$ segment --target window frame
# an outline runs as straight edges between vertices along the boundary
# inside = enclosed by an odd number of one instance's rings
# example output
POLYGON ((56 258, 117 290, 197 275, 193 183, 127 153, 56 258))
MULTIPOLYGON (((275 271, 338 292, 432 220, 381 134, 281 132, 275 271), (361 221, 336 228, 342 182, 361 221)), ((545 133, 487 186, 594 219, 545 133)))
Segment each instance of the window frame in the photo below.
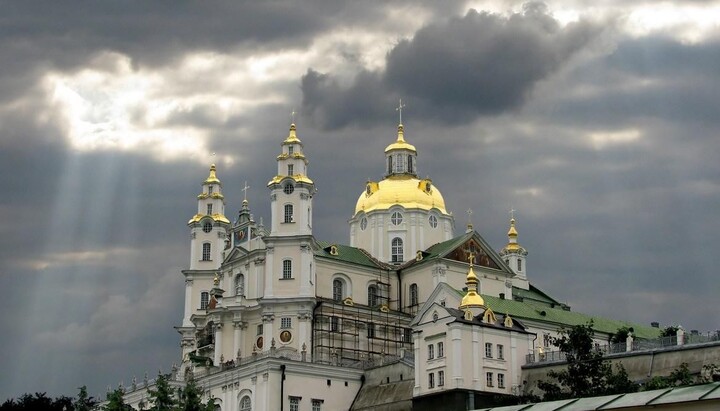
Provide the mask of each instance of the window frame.
POLYGON ((396 210, 391 213, 391 215, 390 220, 392 225, 394 226, 398 226, 403 223, 404 217, 401 211, 396 210))
POLYGON ((504 360, 504 346, 501 344, 497 344, 496 347, 497 358, 500 360, 504 360))
POLYGON ((427 346, 428 360, 432 360, 435 358, 434 353, 434 344, 428 344, 427 346))
POLYGON ((431 372, 429 373, 428 374, 428 388, 430 389, 435 388, 434 374, 435 373, 431 372))
POLYGON ((486 383, 487 387, 494 387, 493 372, 486 372, 486 383))
POLYGON ((249 395, 244 395, 240 400, 239 404, 240 410, 241 411, 252 411, 252 401, 249 395))
POLYGON ((493 357, 492 347, 492 343, 488 342, 486 342, 485 345, 485 358, 487 358, 492 359, 493 357))
POLYGON ((437 343, 437 357, 439 358, 443 358, 444 356, 444 342, 441 341, 437 343))
POLYGON ((292 274, 292 260, 288 258, 284 259, 283 258, 282 267, 282 275, 281 279, 286 280, 288 280, 293 279, 292 274))
POLYGON ((280 329, 292 329, 292 317, 281 317, 281 322, 280 329))
POLYGON ((287 166, 288 176, 290 176, 294 175, 294 164, 288 164, 287 166))
POLYGON ((437 386, 440 387, 444 386, 444 370, 439 370, 438 373, 438 381, 437 386))
POLYGON ((377 306, 378 304, 378 298, 379 294, 378 292, 378 288, 376 284, 370 284, 368 287, 367 291, 368 297, 368 306, 373 307, 377 306))
POLYGON ((504 373, 498 373, 497 376, 497 380, 498 388, 505 388, 505 386, 504 373))
POLYGON ((293 204, 285 204, 284 207, 284 218, 283 223, 294 223, 294 209, 293 204))
POLYGON ((207 205, 207 215, 212 215, 213 213, 213 205, 214 204, 210 203, 208 204, 207 205))
POLYGON ((394 237, 391 241, 391 262, 396 263, 400 263, 404 261, 404 242, 402 238, 398 237, 394 237))
POLYGON ((412 283, 409 288, 410 298, 410 306, 417 306, 419 303, 419 296, 418 287, 417 283, 412 283))
POLYGON ((202 250, 201 261, 212 261, 211 257, 212 249, 212 244, 209 242, 204 242, 202 245, 202 250))
POLYGON ((235 286, 236 296, 244 297, 245 295, 245 285, 244 274, 240 273, 236 275, 235 280, 235 286))
POLYGON ((209 292, 207 291, 201 291, 200 296, 200 309, 203 310, 207 309, 210 299, 209 292))

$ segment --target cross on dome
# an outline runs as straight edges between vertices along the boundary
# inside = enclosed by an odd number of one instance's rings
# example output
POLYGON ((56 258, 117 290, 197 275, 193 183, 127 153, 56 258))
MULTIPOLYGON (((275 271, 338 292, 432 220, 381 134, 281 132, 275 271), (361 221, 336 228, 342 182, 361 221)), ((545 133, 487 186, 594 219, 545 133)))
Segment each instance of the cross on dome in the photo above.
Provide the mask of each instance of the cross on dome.
POLYGON ((402 99, 399 99, 399 104, 397 108, 396 106, 396 111, 400 112, 399 113, 399 124, 402 124, 402 110, 405 106, 406 107, 404 103, 403 105, 402 99))

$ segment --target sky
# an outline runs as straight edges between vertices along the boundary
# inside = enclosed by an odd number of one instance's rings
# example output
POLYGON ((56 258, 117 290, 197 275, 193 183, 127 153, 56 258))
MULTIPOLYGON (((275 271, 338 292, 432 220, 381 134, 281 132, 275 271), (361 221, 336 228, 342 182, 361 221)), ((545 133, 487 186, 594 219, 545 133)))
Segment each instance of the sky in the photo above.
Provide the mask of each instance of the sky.
POLYGON ((653 321, 706 332, 720 329, 717 233, 720 227, 720 1, 610 1, 564 0, 526 3, 515 1, 317 1, 139 2, 0 2, 0 191, 0 345, 0 401, 28 392, 73 395, 85 384, 93 395, 104 395, 106 388, 166 371, 180 358, 179 335, 174 329, 183 317, 184 270, 189 264, 189 219, 196 213, 196 197, 212 163, 216 163, 227 203, 226 214, 233 220, 242 203, 244 183, 254 217, 270 225, 268 181, 274 176, 280 145, 294 116, 318 193, 314 198, 314 234, 321 240, 347 244, 353 207, 367 180, 383 178, 384 148, 396 138, 399 98, 406 104, 402 112, 406 139, 418 148, 418 174, 431 177, 455 217, 457 235, 471 219, 476 230, 499 251, 507 241, 509 211, 514 208, 520 243, 528 250, 527 275, 533 284, 581 312, 647 324, 653 321))

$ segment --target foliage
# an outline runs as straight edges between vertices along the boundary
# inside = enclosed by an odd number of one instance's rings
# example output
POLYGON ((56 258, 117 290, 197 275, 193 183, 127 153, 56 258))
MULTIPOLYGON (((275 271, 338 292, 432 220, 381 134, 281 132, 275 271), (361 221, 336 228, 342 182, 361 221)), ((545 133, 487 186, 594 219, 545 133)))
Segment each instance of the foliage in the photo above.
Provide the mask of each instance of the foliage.
POLYGON ((202 391, 195 382, 191 375, 183 389, 179 390, 179 394, 178 409, 184 411, 202 411, 205 409, 201 402, 202 391))
POLYGON ((690 372, 687 363, 682 363, 679 368, 674 370, 667 376, 658 376, 654 377, 645 383, 644 390, 650 390, 668 388, 678 386, 691 385, 695 383, 695 379, 690 372))
POLYGON ((38 409, 54 411, 60 411, 65 410, 69 411, 73 410, 72 399, 65 396, 61 396, 54 399, 47 397, 46 393, 36 393, 33 395, 25 393, 18 400, 12 399, 8 399, 0 405, 0 410, 4 411, 9 410, 38 410, 38 409))
POLYGON ((624 326, 620 328, 611 336, 610 342, 612 344, 617 344, 624 343, 626 342, 629 335, 632 330, 633 329, 624 326))
POLYGON ((158 374, 155 385, 155 389, 148 389, 148 394, 152 405, 149 410, 160 411, 174 411, 177 404, 177 402, 173 397, 173 393, 168 383, 169 376, 165 374, 158 374))
POLYGON ((105 411, 131 411, 132 409, 129 405, 124 402, 124 392, 122 388, 118 388, 113 391, 107 394, 107 403, 102 409, 105 411))
POLYGON ((567 362, 567 368, 559 371, 551 371, 546 375, 556 381, 540 381, 537 386, 544 391, 544 401, 575 397, 583 397, 596 396, 614 393, 637 392, 637 385, 630 380, 625 369, 620 365, 615 373, 609 362, 603 358, 603 353, 595 347, 593 325, 592 321, 586 324, 573 326, 573 328, 561 330, 559 338, 553 338, 553 345, 557 346, 565 355, 567 362))
POLYGON ((77 398, 72 405, 72 409, 75 411, 90 411, 94 408, 97 403, 93 397, 88 395, 87 388, 84 384, 83 386, 79 388, 79 392, 77 398))
POLYGON ((717 365, 713 363, 704 365, 701 370, 701 382, 704 383, 712 382, 716 382, 720 381, 720 366, 717 365))
POLYGON ((676 336, 679 329, 679 327, 677 326, 668 326, 663 329, 660 334, 660 337, 669 337, 676 336))

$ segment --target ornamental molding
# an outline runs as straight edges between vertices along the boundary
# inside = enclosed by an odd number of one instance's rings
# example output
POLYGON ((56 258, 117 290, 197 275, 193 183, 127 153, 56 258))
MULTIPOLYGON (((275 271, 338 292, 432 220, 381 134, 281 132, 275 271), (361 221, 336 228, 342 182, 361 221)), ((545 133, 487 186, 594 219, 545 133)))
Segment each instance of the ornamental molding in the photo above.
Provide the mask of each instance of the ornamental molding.
POLYGON ((277 194, 272 194, 271 197, 271 201, 276 201, 277 199, 277 194))
POLYGON ((274 314, 263 314, 262 317, 262 322, 265 323, 269 322, 273 322, 275 318, 274 314))
POLYGON ((307 200, 311 197, 308 194, 304 193, 300 193, 300 198, 303 200, 307 200))

